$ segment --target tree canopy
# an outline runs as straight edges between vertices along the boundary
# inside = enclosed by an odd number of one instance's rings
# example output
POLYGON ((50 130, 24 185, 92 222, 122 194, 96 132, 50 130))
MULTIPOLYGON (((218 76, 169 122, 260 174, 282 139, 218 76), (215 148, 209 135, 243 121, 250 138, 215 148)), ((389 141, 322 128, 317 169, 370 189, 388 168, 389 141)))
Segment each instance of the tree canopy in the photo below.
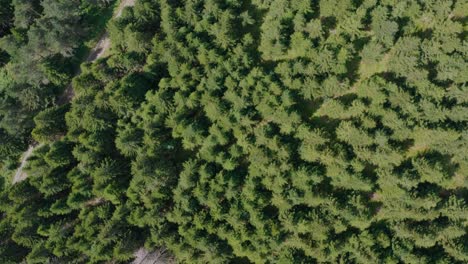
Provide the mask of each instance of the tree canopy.
MULTIPOLYGON (((179 263, 466 263, 468 259, 468 177, 468 73, 466 27, 468 5, 465 1, 447 0, 359 0, 258 0, 244 1, 222 0, 137 0, 134 7, 124 9, 122 16, 108 24, 112 47, 109 55, 95 62, 81 64, 81 74, 72 80, 76 96, 69 105, 41 104, 34 119, 24 117, 35 139, 43 144, 30 159, 26 169, 29 178, 14 185, 5 182, 0 198, 0 255, 6 263, 17 263, 24 259, 29 263, 129 263, 138 248, 167 248, 179 263)), ((15 30, 1 41, 10 59, 0 77, 1 93, 6 93, 8 85, 20 85, 10 71, 28 71, 24 66, 40 62, 40 75, 28 77, 25 82, 43 80, 41 87, 63 86, 69 78, 52 70, 70 54, 66 49, 55 50, 49 38, 32 43, 43 22, 60 25, 55 34, 80 20, 74 8, 78 1, 44 1, 38 7, 41 15, 29 22, 15 14, 15 30), (17 55, 16 40, 26 44, 19 49, 40 50, 49 59, 24 62, 17 55)), ((15 104, 12 97, 32 104, 25 96, 34 96, 35 87, 22 86, 3 101, 6 106, 15 104)), ((15 12, 25 12, 34 2, 12 1, 15 12)), ((73 38, 82 38, 78 31, 59 46, 75 48, 73 38)), ((14 135, 14 128, 4 124, 0 139, 14 135)), ((21 120, 22 108, 13 107, 16 120, 21 120)), ((12 150, 2 145, 0 156, 12 150)), ((13 118, 3 114, 3 123, 13 118)))

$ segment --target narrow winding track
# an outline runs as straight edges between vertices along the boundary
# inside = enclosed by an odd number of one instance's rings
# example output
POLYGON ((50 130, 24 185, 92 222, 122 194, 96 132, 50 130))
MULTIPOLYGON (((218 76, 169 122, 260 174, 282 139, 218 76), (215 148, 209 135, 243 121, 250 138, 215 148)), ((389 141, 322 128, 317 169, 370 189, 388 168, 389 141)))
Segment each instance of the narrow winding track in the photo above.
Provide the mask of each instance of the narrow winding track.
POLYGON ((27 160, 31 155, 36 146, 32 145, 30 145, 28 149, 23 155, 20 165, 17 170, 13 179, 13 184, 14 184, 25 179, 27 177, 26 173, 23 172, 23 169, 25 165, 27 160))
MULTIPOLYGON (((105 32, 100 39, 94 48, 90 51, 88 56, 85 62, 92 62, 104 56, 110 47, 110 40, 108 32, 105 32)), ((26 164, 28 159, 32 154, 35 149, 42 145, 35 144, 31 144, 28 149, 23 155, 19 166, 13 178, 13 184, 21 181, 27 178, 27 174, 23 170, 26 164)), ((57 103, 60 105, 68 103, 73 99, 74 95, 74 91, 71 82, 67 87, 63 93, 58 99, 57 103)), ((136 0, 122 0, 119 5, 115 13, 113 18, 117 18, 121 16, 123 11, 125 7, 132 6, 134 5, 136 0)), ((75 75, 76 76, 82 72, 78 71, 75 75)))
MULTIPOLYGON (((135 258, 132 264, 168 264, 175 263, 175 260, 170 256, 166 250, 160 249, 150 252, 143 248, 141 248, 134 253, 135 258)), ((92 62, 104 56, 109 49, 110 49, 111 43, 108 32, 106 30, 102 35, 95 47, 90 51, 87 58, 84 62, 92 62)), ((42 146, 42 144, 31 144, 26 152, 23 154, 20 165, 17 170, 13 179, 13 184, 21 181, 27 178, 27 174, 23 171, 28 159, 36 148, 42 146)), ((71 82, 58 99, 57 104, 62 105, 68 103, 73 99, 75 94, 71 82)), ((136 0, 122 0, 119 5, 114 15, 113 19, 120 17, 125 7, 132 6, 135 4, 136 0)), ((78 76, 81 72, 79 69, 74 76, 78 76)), ((98 203, 101 200, 97 199, 98 203)))

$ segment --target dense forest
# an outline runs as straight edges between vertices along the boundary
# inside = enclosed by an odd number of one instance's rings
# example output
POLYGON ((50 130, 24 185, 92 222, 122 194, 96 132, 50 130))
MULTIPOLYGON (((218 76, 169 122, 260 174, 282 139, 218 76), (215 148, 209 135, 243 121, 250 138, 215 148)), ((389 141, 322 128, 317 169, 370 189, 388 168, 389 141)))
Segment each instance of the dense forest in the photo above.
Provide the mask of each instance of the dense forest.
POLYGON ((459 0, 137 0, 134 7, 125 8, 120 18, 110 19, 108 14, 116 1, 68 0, 0 0, 0 187, 0 263, 130 263, 139 248, 168 250, 178 263, 468 263, 468 25, 468 1, 459 0), (87 45, 106 24, 111 42, 110 53, 94 62, 83 62, 87 45), (11 177, 29 143, 38 145, 26 166, 27 179, 13 184, 11 177), (75 96, 70 103, 60 101, 60 96, 71 81, 75 96))
MULTIPOLYGON (((0 0, 0 143, 0 158, 3 164, 8 163, 22 151, 30 140, 31 136, 31 131, 34 127, 33 117, 41 111, 59 103, 59 96, 70 82, 82 59, 86 52, 87 47, 86 42, 91 40, 105 24, 105 19, 110 8, 108 4, 91 0, 0 0)), ((11 164, 6 166, 15 166, 11 164)))

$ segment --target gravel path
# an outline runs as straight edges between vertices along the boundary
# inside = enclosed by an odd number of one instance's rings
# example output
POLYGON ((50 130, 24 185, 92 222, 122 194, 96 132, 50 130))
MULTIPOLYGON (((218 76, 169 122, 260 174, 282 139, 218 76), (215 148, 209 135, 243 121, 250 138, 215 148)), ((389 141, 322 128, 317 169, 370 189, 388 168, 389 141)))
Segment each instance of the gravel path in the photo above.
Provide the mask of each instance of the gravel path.
MULTIPOLYGON (((100 39, 94 48, 90 52, 85 62, 92 62, 100 58, 109 50, 110 46, 110 40, 108 32, 105 32, 100 39)), ((31 144, 28 149, 23 155, 20 165, 17 170, 13 179, 13 184, 21 181, 27 178, 27 174, 23 170, 24 166, 25 166, 28 159, 32 154, 35 148, 36 148, 40 145, 31 144)), ((62 105, 70 102, 73 98, 75 94, 71 82, 62 94, 58 99, 57 104, 62 105)), ((120 3, 114 16, 114 18, 120 17, 125 7, 132 6, 134 5, 136 0, 122 0, 120 3)), ((79 75, 82 72, 79 70, 75 76, 79 75)))

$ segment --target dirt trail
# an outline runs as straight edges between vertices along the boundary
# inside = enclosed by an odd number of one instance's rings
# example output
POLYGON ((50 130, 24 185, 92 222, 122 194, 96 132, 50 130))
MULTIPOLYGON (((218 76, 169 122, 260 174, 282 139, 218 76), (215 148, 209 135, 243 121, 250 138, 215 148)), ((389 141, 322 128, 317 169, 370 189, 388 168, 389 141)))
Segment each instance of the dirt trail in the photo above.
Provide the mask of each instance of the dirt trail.
POLYGON ((31 155, 33 151, 35 148, 35 146, 31 145, 30 145, 28 149, 23 155, 23 157, 19 166, 13 179, 13 184, 14 184, 25 179, 27 177, 26 173, 23 172, 23 169, 25 165, 27 160, 31 155))
POLYGON ((175 263, 175 261, 168 253, 165 249, 161 248, 156 250, 152 252, 150 252, 144 248, 141 248, 135 252, 134 256, 136 257, 131 264, 171 264, 175 263))
MULTIPOLYGON (((104 55, 109 49, 111 44, 108 32, 106 30, 103 34, 94 48, 90 51, 88 56, 85 62, 92 62, 104 56, 104 55)), ((57 103, 60 105, 66 104, 72 100, 74 96, 74 91, 71 82, 62 94, 58 99, 57 103)), ((123 11, 125 7, 132 6, 134 5, 136 0, 122 0, 113 17, 113 18, 117 18, 121 16, 123 11)), ((76 76, 80 74, 82 70, 78 69, 77 73, 74 75, 76 76)))
MULTIPOLYGON (((85 62, 92 62, 104 56, 105 53, 109 50, 110 46, 110 39, 107 30, 101 37, 95 47, 90 51, 88 56, 85 62)), ((23 170, 24 166, 25 166, 28 159, 32 154, 34 150, 39 145, 31 144, 28 149, 23 155, 20 165, 17 170, 13 179, 13 184, 21 181, 27 178, 27 174, 23 170)), ((57 104, 62 105, 70 102, 73 98, 75 94, 71 82, 58 99, 57 104)), ((134 5, 136 0, 122 0, 119 5, 113 17, 113 18, 117 18, 121 16, 123 11, 125 7, 132 6, 134 5)), ((78 76, 81 72, 79 69, 75 75, 78 76)))

